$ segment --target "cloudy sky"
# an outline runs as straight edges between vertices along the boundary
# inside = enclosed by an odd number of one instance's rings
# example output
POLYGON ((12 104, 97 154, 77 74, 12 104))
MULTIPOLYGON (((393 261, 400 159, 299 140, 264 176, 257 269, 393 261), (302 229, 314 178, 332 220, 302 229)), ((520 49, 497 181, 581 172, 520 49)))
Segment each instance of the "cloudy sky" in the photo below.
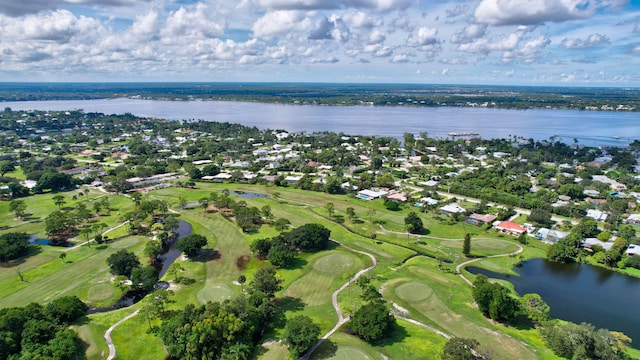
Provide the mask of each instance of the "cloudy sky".
POLYGON ((605 86, 640 86, 640 0, 229 0, 0 0, 0 81, 208 81, 359 82, 456 84, 507 84, 605 86))

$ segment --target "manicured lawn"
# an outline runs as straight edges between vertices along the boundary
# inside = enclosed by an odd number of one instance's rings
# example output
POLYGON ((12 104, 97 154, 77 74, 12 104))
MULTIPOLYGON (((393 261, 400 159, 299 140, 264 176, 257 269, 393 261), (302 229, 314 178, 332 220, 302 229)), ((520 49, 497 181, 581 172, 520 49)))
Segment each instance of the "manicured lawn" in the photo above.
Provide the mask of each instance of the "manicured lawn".
MULTIPOLYGON (((331 230, 331 238, 345 245, 374 255, 378 261, 377 267, 366 274, 387 299, 410 311, 407 316, 453 335, 478 339, 483 346, 492 350, 494 359, 556 359, 545 346, 535 329, 509 326, 490 322, 480 314, 472 300, 470 287, 451 269, 466 259, 461 255, 464 233, 472 234, 472 256, 487 256, 511 252, 517 249, 515 240, 478 227, 460 224, 449 225, 431 212, 423 213, 410 206, 394 212, 385 209, 381 200, 365 201, 348 196, 338 196, 286 188, 256 185, 198 183, 198 189, 170 188, 154 191, 144 196, 167 201, 173 206, 178 205, 178 196, 192 203, 224 188, 269 194, 279 193, 278 198, 242 198, 232 195, 236 201, 243 200, 250 206, 270 206, 275 217, 289 219, 294 227, 309 223, 319 223, 331 230), (410 211, 416 211, 430 231, 427 235, 406 235, 403 219, 410 211), (324 207, 329 201, 334 204, 335 212, 331 218, 324 207), (350 220, 346 214, 347 207, 353 207, 357 217, 350 220), (442 264, 421 254, 451 260, 442 264), (345 221, 341 224, 334 222, 341 216, 345 221)), ((32 256, 12 268, 0 268, 0 307, 24 305, 32 301, 44 302, 60 295, 77 295, 94 306, 109 304, 119 297, 122 290, 112 284, 105 259, 120 248, 140 253, 148 238, 128 236, 126 226, 109 233, 109 237, 117 240, 103 246, 84 246, 67 251, 66 263, 57 258, 63 249, 43 246, 32 256), (28 282, 20 282, 15 269, 20 271, 28 282)), ((249 245, 258 239, 278 235, 274 228, 265 223, 256 233, 244 234, 233 222, 213 213, 206 213, 200 208, 178 210, 177 217, 192 224, 194 232, 208 238, 208 247, 195 259, 177 259, 183 270, 176 276, 194 280, 190 285, 174 284, 174 274, 166 274, 163 280, 172 281, 173 301, 169 309, 182 309, 185 305, 230 299, 240 294, 243 288, 235 282, 242 273, 246 276, 245 292, 256 270, 269 263, 252 257, 249 245)), ((371 264, 370 258, 334 244, 330 249, 316 253, 302 253, 291 268, 278 270, 278 276, 283 280, 279 303, 284 313, 271 321, 263 338, 279 339, 287 319, 297 315, 306 315, 319 325, 324 333, 334 326, 338 318, 331 304, 331 294, 357 272, 371 264)), ((426 329, 399 320, 397 329, 380 343, 372 345, 344 332, 348 325, 336 333, 315 352, 312 359, 436 359, 446 339, 426 329)), ((145 359, 163 359, 165 355, 161 341, 147 332, 149 326, 146 317, 139 315, 120 325, 112 334, 120 359, 138 359, 142 353, 145 359)), ((148 301, 144 300, 130 308, 88 316, 88 323, 78 323, 75 327, 86 344, 87 359, 104 359, 107 345, 102 337, 107 328, 148 301)), ((78 191, 63 194, 68 198, 67 207, 73 208, 81 200, 91 209, 93 200, 108 195, 113 210, 94 219, 111 227, 120 223, 122 215, 135 209, 133 202, 126 197, 99 193, 93 189, 87 195, 70 200, 78 191)), ((483 259, 472 265, 507 273, 522 259, 545 256, 546 246, 532 239, 521 256, 483 259)), ((10 226, 6 231, 21 230, 43 234, 44 222, 24 223, 16 220, 8 213, 6 201, 0 206, 0 226, 10 226)), ((353 283, 337 297, 343 313, 348 316, 361 304, 359 287, 353 283)), ((51 199, 53 193, 27 198, 34 217, 42 219, 56 208, 51 199)), ((285 345, 275 342, 259 353, 262 359, 281 359, 289 356, 285 345)), ((470 280, 474 277, 463 271, 470 280)))
POLYGON ((110 243, 117 246, 106 245, 89 248, 85 246, 67 252, 67 257, 64 263, 57 258, 57 252, 44 253, 36 256, 49 256, 50 260, 28 270, 20 270, 26 282, 21 282, 14 269, 0 268, 1 279, 0 286, 0 307, 24 306, 31 302, 40 302, 47 301, 59 296, 68 295, 78 295, 79 287, 85 283, 89 283, 95 278, 103 276, 107 270, 106 260, 108 256, 122 248, 138 251, 142 248, 145 238, 139 237, 129 237, 110 243))

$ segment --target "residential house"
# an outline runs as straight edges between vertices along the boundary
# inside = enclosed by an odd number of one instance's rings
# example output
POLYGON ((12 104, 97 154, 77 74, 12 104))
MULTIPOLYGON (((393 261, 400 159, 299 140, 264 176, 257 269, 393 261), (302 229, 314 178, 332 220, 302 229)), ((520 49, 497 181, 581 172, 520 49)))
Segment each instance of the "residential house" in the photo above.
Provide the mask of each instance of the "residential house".
POLYGON ((439 214, 449 216, 453 216, 456 214, 460 213, 464 213, 467 211, 466 210, 458 205, 458 203, 450 203, 440 208, 438 211, 439 214))
POLYGON ((394 193, 387 196, 388 201, 389 200, 392 200, 398 202, 406 202, 408 199, 406 194, 402 193, 394 193))
POLYGON ((465 219, 467 223, 478 226, 486 224, 491 223, 497 219, 497 215, 487 214, 478 214, 474 213, 470 215, 465 219))
POLYGON ((631 244, 624 253, 628 256, 640 256, 640 246, 638 245, 631 244))
POLYGON ((552 244, 568 236, 569 234, 568 232, 564 232, 556 230, 545 228, 539 228, 534 235, 535 238, 544 242, 552 244))
POLYGON ((513 236, 519 236, 527 231, 525 228, 516 223, 509 221, 503 221, 495 224, 494 227, 497 230, 503 233, 509 234, 513 236))
POLYGON ((589 218, 591 218, 597 221, 606 221, 608 214, 600 210, 588 209, 586 214, 585 216, 589 218))
POLYGON ((624 220, 625 223, 635 225, 640 225, 640 214, 630 214, 628 218, 624 220))
POLYGON ((389 193, 386 191, 374 189, 365 189, 359 191, 356 196, 357 197, 361 199, 370 200, 380 198, 387 195, 389 193))
POLYGON ((601 246, 605 251, 611 249, 612 245, 613 247, 613 242, 603 242, 599 240, 596 238, 587 238, 581 241, 581 243, 582 247, 586 249, 592 249, 593 245, 601 246))

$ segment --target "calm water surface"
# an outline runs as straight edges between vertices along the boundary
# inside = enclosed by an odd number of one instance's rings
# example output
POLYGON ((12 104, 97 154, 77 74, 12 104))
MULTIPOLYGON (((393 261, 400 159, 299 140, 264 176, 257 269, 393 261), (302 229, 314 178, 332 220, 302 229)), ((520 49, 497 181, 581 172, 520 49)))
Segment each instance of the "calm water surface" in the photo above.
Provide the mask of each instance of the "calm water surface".
POLYGON ((445 136, 450 132, 477 132, 484 138, 505 138, 514 135, 541 140, 556 135, 559 140, 572 144, 574 137, 582 144, 591 146, 606 145, 624 146, 636 139, 640 139, 640 113, 560 110, 518 110, 471 108, 439 107, 310 106, 214 101, 158 101, 121 98, 121 99, 58 101, 1 102, 0 106, 20 110, 69 110, 82 109, 87 112, 100 112, 108 114, 120 114, 128 112, 138 116, 180 120, 200 119, 210 121, 237 123, 262 129, 282 129, 294 132, 334 131, 354 135, 367 135, 390 136, 401 138, 404 132, 428 132, 430 136, 445 136))
POLYGON ((520 276, 513 276, 495 273, 475 267, 466 268, 473 274, 483 274, 489 277, 507 280, 514 284, 515 290, 521 295, 528 293, 539 293, 551 308, 550 314, 554 317, 577 323, 586 322, 594 324, 595 326, 623 332, 634 340, 633 344, 635 348, 640 347, 640 279, 625 275, 605 269, 585 264, 563 264, 550 262, 545 259, 534 259, 523 263, 523 267, 515 268, 520 276))

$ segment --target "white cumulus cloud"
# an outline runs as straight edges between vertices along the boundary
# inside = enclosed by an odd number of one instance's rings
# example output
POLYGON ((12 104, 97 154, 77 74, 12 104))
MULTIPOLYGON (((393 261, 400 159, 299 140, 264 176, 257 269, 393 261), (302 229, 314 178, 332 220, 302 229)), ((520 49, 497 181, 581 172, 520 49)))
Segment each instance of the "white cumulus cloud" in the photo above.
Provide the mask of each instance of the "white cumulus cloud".
POLYGON ((420 27, 417 31, 409 36, 406 42, 408 46, 425 46, 434 44, 438 43, 438 38, 435 36, 438 34, 438 30, 434 28, 424 27, 420 27))
POLYGON ((609 38, 605 35, 596 33, 589 35, 586 39, 568 38, 564 38, 561 45, 568 49, 586 49, 595 47, 601 45, 610 43, 609 38))
POLYGON ((626 3, 628 0, 482 0, 475 10, 474 17, 477 22, 495 25, 528 25, 539 24, 545 22, 561 22, 571 20, 591 17, 598 9, 616 8, 626 3))
POLYGON ((294 30, 305 30, 311 28, 312 23, 306 12, 291 10, 278 10, 276 11, 268 12, 254 23, 252 27, 253 34, 258 38, 264 38, 268 39, 278 35, 284 34, 294 30))

